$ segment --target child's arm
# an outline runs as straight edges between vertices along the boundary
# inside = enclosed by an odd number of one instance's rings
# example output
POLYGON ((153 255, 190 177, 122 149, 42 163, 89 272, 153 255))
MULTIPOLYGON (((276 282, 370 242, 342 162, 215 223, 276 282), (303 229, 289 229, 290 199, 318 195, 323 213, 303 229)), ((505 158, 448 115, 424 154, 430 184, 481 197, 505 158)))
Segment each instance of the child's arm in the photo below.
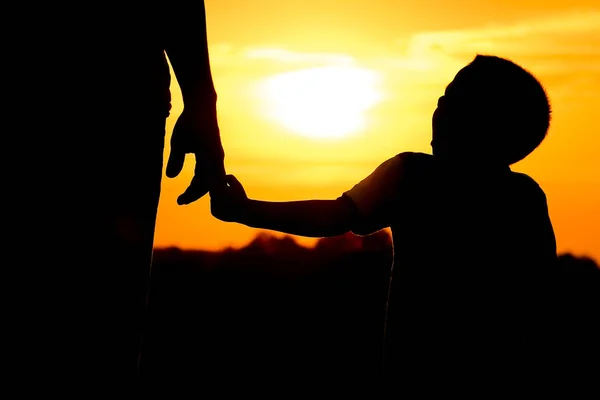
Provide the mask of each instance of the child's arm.
POLYGON ((228 175, 223 186, 210 192, 212 216, 227 222, 237 222, 255 228, 268 229, 295 235, 311 237, 337 236, 350 231, 359 235, 367 235, 390 226, 397 208, 402 206, 401 195, 406 189, 404 169, 407 160, 414 159, 420 164, 424 162, 423 157, 428 158, 432 156, 414 153, 402 153, 383 162, 371 174, 335 200, 313 200, 282 202, 269 202, 248 199, 243 187, 235 177, 228 175))
POLYGON ((349 231, 356 213, 352 202, 343 197, 333 200, 312 200, 281 202, 271 202, 249 199, 241 183, 233 175, 227 175, 226 186, 211 192, 211 214, 221 220, 228 222, 237 222, 255 228, 272 230, 295 235, 311 237, 324 237, 341 235, 349 231))

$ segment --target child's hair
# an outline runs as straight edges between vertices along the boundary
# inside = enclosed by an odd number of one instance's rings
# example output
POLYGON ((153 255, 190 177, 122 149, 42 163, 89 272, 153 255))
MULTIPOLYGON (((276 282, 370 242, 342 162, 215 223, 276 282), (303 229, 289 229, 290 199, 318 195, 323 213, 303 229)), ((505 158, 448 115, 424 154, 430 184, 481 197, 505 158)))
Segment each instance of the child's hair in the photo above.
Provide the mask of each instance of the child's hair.
POLYGON ((509 165, 517 162, 523 159, 539 146, 546 136, 550 125, 551 109, 547 94, 541 83, 528 71, 511 61, 496 56, 484 55, 477 55, 468 67, 469 83, 469 92, 475 96, 469 101, 471 108, 469 113, 480 135, 483 130, 491 135, 483 139, 489 153, 494 155, 500 161, 509 165))

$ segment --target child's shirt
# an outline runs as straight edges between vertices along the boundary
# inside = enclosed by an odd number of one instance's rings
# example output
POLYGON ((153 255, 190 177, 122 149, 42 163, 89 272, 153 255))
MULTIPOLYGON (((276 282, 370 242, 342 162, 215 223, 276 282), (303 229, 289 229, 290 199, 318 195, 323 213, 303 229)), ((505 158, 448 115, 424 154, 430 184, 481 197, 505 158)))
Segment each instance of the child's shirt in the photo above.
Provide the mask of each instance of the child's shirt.
POLYGON ((512 172, 509 167, 489 170, 447 164, 429 154, 405 152, 385 161, 371 174, 342 196, 354 204, 358 215, 351 229, 355 234, 366 235, 390 227, 393 239, 394 259, 388 297, 386 327, 386 355, 389 369, 410 368, 437 368, 472 373, 513 355, 530 339, 544 308, 544 277, 556 258, 556 244, 544 192, 532 178, 524 174, 512 172), (459 368, 453 363, 462 360, 459 368))

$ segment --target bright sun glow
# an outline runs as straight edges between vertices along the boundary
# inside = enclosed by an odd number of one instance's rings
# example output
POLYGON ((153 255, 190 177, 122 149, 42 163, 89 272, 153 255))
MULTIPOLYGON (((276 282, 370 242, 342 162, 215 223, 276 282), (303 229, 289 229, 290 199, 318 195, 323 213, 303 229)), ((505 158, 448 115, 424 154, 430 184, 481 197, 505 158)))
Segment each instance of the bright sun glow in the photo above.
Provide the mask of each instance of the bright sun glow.
POLYGON ((338 138, 363 129, 366 123, 364 112, 380 101, 381 96, 377 89, 378 76, 375 72, 355 67, 324 67, 302 70, 285 73, 269 78, 262 83, 261 91, 268 101, 266 111, 268 116, 276 120, 291 131, 308 137, 325 138, 338 138))

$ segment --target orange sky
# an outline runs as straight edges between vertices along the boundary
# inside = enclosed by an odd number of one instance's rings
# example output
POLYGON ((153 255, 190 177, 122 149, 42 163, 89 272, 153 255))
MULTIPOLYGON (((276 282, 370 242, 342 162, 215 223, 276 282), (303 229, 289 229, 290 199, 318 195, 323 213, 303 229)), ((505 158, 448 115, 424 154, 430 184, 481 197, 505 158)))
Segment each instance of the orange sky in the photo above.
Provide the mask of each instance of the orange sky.
MULTIPOLYGON (((600 5, 597 0, 567 1, 508 0, 504 1, 430 0, 403 2, 392 0, 206 0, 209 47, 214 80, 219 97, 218 110, 228 172, 236 175, 245 186, 250 197, 268 200, 288 200, 337 197, 371 172, 380 162, 402 151, 430 152, 431 116, 438 98, 455 73, 479 52, 508 57, 532 71, 545 85, 553 105, 553 119, 547 140, 525 160, 513 166, 513 170, 530 174, 546 192, 560 252, 568 251, 600 260, 600 123, 596 119, 600 109, 600 5), (322 118, 323 109, 329 117, 322 118)), ((190 159, 181 175, 176 179, 163 178, 155 245, 186 248, 219 249, 225 246, 242 247, 257 232, 242 225, 220 222, 210 215, 208 196, 189 206, 177 206, 176 199, 191 179, 193 166, 190 159)), ((182 107, 177 81, 172 82, 173 110, 167 124, 167 138, 182 107)), ((170 149, 166 142, 165 163, 170 149)))

